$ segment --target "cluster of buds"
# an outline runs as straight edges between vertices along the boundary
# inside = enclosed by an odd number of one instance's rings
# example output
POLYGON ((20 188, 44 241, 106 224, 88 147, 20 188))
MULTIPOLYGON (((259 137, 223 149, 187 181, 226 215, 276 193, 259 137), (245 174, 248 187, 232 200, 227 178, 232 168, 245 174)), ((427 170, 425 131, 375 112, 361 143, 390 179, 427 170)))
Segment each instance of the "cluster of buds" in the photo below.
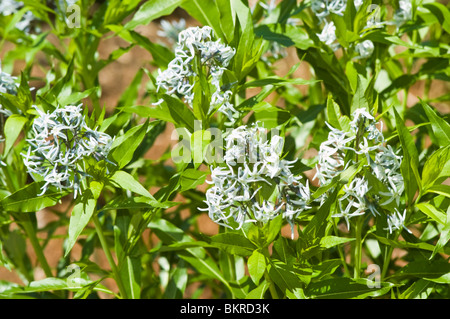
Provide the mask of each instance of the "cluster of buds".
MULTIPOLYGON (((355 176, 342 190, 342 195, 338 198, 340 212, 332 217, 343 217, 350 229, 349 218, 370 212, 375 216, 380 216, 379 208, 390 204, 395 200, 395 214, 388 214, 388 228, 390 232, 403 227, 404 217, 399 214, 397 209, 400 204, 400 199, 404 191, 404 181, 399 169, 403 158, 397 155, 390 146, 386 144, 382 132, 382 122, 377 122, 374 117, 364 109, 357 109, 354 113, 354 117, 350 124, 349 132, 342 131, 327 124, 331 130, 326 141, 321 144, 318 156, 317 172, 314 178, 319 180, 321 186, 329 184, 332 180, 336 176, 348 167, 361 161, 366 161, 365 168, 380 182, 384 185, 385 191, 371 191, 372 187, 365 176, 355 176), (350 151, 353 156, 347 156, 350 151)), ((326 198, 326 194, 319 199, 323 202, 326 198)))
POLYGON ((199 76, 199 72, 205 72, 204 75, 215 89, 211 96, 211 107, 219 107, 218 110, 226 115, 230 121, 234 122, 233 115, 236 111, 230 101, 232 93, 230 90, 223 90, 221 84, 223 74, 229 64, 235 53, 234 49, 222 43, 221 40, 213 41, 213 32, 212 28, 208 26, 201 27, 191 27, 178 33, 178 42, 175 48, 175 57, 169 64, 167 69, 163 71, 160 70, 156 80, 157 89, 163 88, 169 94, 178 94, 184 97, 188 104, 191 106, 194 98, 194 87, 199 76))
POLYGON ((83 179, 89 176, 86 172, 86 164, 84 159, 92 157, 98 161, 104 159, 105 161, 112 143, 112 138, 107 134, 88 127, 82 112, 81 104, 77 106, 72 105, 56 109, 51 113, 45 113, 35 107, 39 115, 34 121, 32 127, 33 138, 26 140, 30 143, 27 153, 22 153, 25 165, 32 176, 36 175, 43 177, 45 183, 42 187, 42 194, 45 193, 50 185, 57 187, 59 190, 66 189, 73 189, 75 198, 81 191, 81 184, 83 179))
POLYGON ((310 196, 308 180, 304 186, 301 182, 302 177, 293 175, 291 169, 296 161, 288 161, 281 158, 284 142, 282 137, 273 134, 268 141, 266 130, 257 123, 249 127, 244 125, 232 130, 225 138, 225 146, 224 165, 211 168, 211 181, 207 182, 213 185, 207 190, 205 203, 208 207, 200 210, 207 211, 213 221, 223 226, 232 227, 233 222, 237 225, 236 229, 240 229, 244 223, 257 222, 265 223, 281 214, 291 226, 293 235, 293 223, 295 218, 305 210, 309 208, 310 196))

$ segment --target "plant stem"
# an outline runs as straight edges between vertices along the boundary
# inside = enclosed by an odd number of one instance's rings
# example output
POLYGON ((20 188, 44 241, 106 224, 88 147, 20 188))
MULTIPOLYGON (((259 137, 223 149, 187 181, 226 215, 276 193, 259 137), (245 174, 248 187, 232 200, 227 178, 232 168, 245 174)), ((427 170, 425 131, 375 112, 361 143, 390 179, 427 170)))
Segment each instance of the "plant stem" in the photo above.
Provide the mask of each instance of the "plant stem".
POLYGON ((34 228, 31 222, 30 216, 26 213, 20 214, 15 215, 20 222, 30 241, 40 265, 44 271, 46 277, 53 277, 53 274, 41 247, 34 228))
POLYGON ((385 278, 387 271, 388 270, 391 257, 393 251, 393 247, 391 245, 388 250, 385 254, 384 259, 380 280, 382 280, 385 278))
MULTIPOLYGON (((350 273, 346 262, 345 259, 345 255, 340 244, 339 246, 338 244, 337 248, 342 264, 344 269, 344 273, 348 276, 350 277, 350 273)), ((339 236, 339 234, 336 223, 333 222, 333 225, 336 236, 339 236)))
POLYGON ((267 269, 264 273, 264 276, 266 280, 269 284, 269 290, 271 295, 273 299, 279 299, 279 297, 273 282, 270 277, 267 271, 267 269))
POLYGON ((109 248, 105 237, 99 220, 96 214, 96 212, 95 211, 92 217, 95 227, 98 236, 103 250, 110 265, 115 280, 118 286, 120 293, 121 297, 124 299, 128 299, 124 286, 116 265, 109 248))
POLYGON ((359 216, 355 227, 355 233, 356 237, 355 244, 354 259, 355 257, 354 263, 355 261, 354 274, 354 279, 359 279, 360 277, 361 268, 362 250, 362 235, 361 237, 363 223, 364 221, 363 216, 359 216))

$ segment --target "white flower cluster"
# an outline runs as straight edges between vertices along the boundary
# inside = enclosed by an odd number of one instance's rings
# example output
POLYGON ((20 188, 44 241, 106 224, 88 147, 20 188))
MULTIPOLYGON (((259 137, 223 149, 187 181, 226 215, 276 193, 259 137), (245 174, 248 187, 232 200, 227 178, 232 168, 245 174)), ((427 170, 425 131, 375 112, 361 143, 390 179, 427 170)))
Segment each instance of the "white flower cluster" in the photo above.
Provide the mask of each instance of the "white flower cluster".
POLYGON ((296 161, 288 161, 281 158, 283 146, 283 138, 277 135, 271 137, 269 142, 264 128, 255 123, 251 127, 241 126, 229 132, 225 140, 226 144, 224 157, 225 165, 211 168, 211 181, 212 187, 207 190, 205 201, 208 207, 200 210, 208 211, 209 217, 218 224, 229 227, 232 219, 238 224, 237 230, 245 223, 254 222, 266 222, 281 214, 293 227, 294 220, 300 213, 309 208, 310 192, 307 180, 306 186, 301 183, 301 176, 295 176, 291 171, 292 166, 296 161), (269 189, 270 198, 264 198, 263 189, 269 189))
POLYGON ((168 94, 172 94, 176 93, 184 97, 187 103, 191 105, 194 98, 194 94, 193 89, 199 75, 195 65, 195 59, 206 74, 205 75, 215 89, 211 97, 211 103, 213 107, 219 106, 218 110, 226 115, 233 122, 233 115, 236 111, 230 101, 232 92, 229 90, 223 91, 221 85, 222 75, 235 53, 235 49, 223 44, 221 40, 213 41, 213 32, 212 28, 208 26, 201 27, 191 27, 183 31, 178 34, 178 42, 175 49, 175 57, 169 64, 167 69, 163 71, 159 70, 159 74, 156 80, 158 91, 161 87, 166 90, 168 94))
MULTIPOLYGON (((347 0, 313 0, 311 4, 311 9, 319 19, 319 23, 324 23, 324 25, 321 33, 317 34, 318 38, 335 52, 340 46, 337 41, 336 32, 336 27, 333 21, 328 21, 327 18, 331 13, 342 16, 343 15, 347 5, 347 0)), ((362 59, 370 57, 374 50, 374 43, 370 40, 365 40, 365 41, 357 43, 355 47, 355 51, 358 55, 354 58, 358 59, 362 59)), ((354 5, 357 11, 363 3, 363 0, 354 0, 354 5)), ((368 21, 369 26, 374 22, 368 21)))
MULTIPOLYGON (((8 16, 16 13, 23 8, 24 4, 22 1, 12 0, 0 0, 0 14, 4 16, 8 16)), ((28 32, 31 26, 31 24, 36 18, 31 11, 27 11, 22 17, 20 21, 16 23, 15 27, 22 31, 28 32)))
MULTIPOLYGON (((385 187, 387 191, 369 192, 372 188, 364 176, 357 176, 348 184, 344 186, 342 190, 343 194, 339 199, 340 212, 332 217, 343 217, 350 229, 349 218, 365 214, 368 210, 374 215, 380 215, 378 208, 396 201, 396 207, 400 206, 400 199, 404 190, 404 182, 400 170, 402 157, 397 155, 389 145, 385 146, 384 136, 377 125, 382 125, 382 121, 376 122, 375 118, 364 109, 357 109, 354 113, 354 117, 350 124, 350 132, 345 132, 337 129, 327 124, 331 130, 328 136, 328 140, 321 144, 318 156, 317 172, 314 178, 319 180, 321 186, 329 184, 331 180, 349 166, 363 160, 367 162, 366 166, 370 171, 385 187), (348 152, 354 152, 356 160, 347 159, 348 152), (382 197, 388 197, 385 201, 381 203, 382 197)), ((397 213, 388 215, 389 231, 399 229, 402 220, 397 213)), ((323 202, 327 195, 320 198, 323 202)))
POLYGON ((340 15, 342 16, 346 8, 347 2, 347 0, 313 0, 311 3, 311 8, 321 22, 325 20, 331 13, 335 14, 340 15))
POLYGON ((82 113, 82 105, 75 106, 71 105, 56 109, 51 113, 45 113, 36 107, 39 117, 35 119, 32 126, 33 138, 26 140, 30 143, 27 153, 22 153, 24 163, 27 168, 29 173, 38 175, 43 177, 45 182, 43 186, 41 195, 45 193, 50 184, 61 190, 64 189, 73 188, 75 198, 81 191, 80 184, 85 177, 89 176, 85 171, 85 164, 83 160, 88 157, 92 157, 97 160, 106 159, 113 140, 109 135, 88 127, 86 122, 82 113))

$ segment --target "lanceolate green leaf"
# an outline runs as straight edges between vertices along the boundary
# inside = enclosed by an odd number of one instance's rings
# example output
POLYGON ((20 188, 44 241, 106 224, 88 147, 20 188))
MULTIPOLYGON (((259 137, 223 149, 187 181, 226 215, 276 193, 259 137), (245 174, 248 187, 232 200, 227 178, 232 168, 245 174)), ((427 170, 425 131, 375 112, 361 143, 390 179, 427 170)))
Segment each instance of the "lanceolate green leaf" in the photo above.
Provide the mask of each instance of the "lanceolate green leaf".
POLYGON ((139 25, 147 24, 153 20, 158 18, 162 16, 168 15, 173 12, 176 8, 182 4, 186 0, 151 0, 145 2, 139 9, 130 21, 125 24, 125 29, 133 29, 139 25))
POLYGON ((426 161, 422 173, 422 181, 424 189, 428 188, 440 180, 444 179, 450 176, 450 145, 445 146, 447 147, 443 147, 434 152, 426 161))
MULTIPOLYGON (((432 259, 438 251, 439 251, 449 242, 450 238, 450 206, 447 210, 446 215, 446 219, 444 227, 441 232, 440 235, 439 239, 431 256, 430 259, 432 259)), ((450 270, 449 270, 447 275, 450 280, 450 270)))
POLYGON ((190 0, 182 2, 182 8, 187 11, 190 15, 199 21, 204 25, 210 26, 214 31, 216 37, 220 38, 224 38, 224 36, 221 25, 220 13, 215 1, 190 0))
MULTIPOLYGON (((117 164, 119 169, 123 168, 126 165, 132 160, 135 151, 143 140, 147 132, 149 126, 149 122, 147 120, 145 123, 139 126, 130 129, 122 136, 116 139, 113 143, 111 147, 111 156, 117 164)), ((155 123, 153 123, 152 126, 153 127, 155 123)))
POLYGON ((266 270, 266 258, 260 251, 256 250, 255 249, 250 257, 249 256, 248 263, 248 270, 250 275, 252 279, 255 284, 258 284, 263 275, 266 270))
POLYGON ((414 170, 418 171, 418 152, 413 139, 411 135, 396 110, 394 109, 396 125, 403 152, 403 157, 402 161, 401 168, 402 175, 404 179, 407 199, 410 205, 413 201, 417 190, 418 190, 420 181, 416 180, 416 176, 414 170))
MULTIPOLYGON (((391 280, 404 277, 414 277, 434 279, 439 278, 450 273, 450 264, 445 261, 412 261, 388 278, 391 280)), ((448 284, 448 278, 447 281, 448 284)))
POLYGON ((446 219, 444 212, 427 202, 417 203, 416 205, 422 212, 435 221, 443 225, 445 225, 446 219))
POLYGON ((76 242, 78 237, 87 225, 91 218, 94 213, 96 205, 96 201, 91 191, 89 189, 84 191, 82 195, 78 198, 76 203, 71 213, 68 231, 68 238, 66 243, 64 256, 67 256, 73 247, 76 242))
POLYGON ((3 151, 4 154, 8 154, 15 142, 19 136, 22 130, 22 129, 27 122, 27 118, 24 117, 20 115, 14 114, 13 114, 7 118, 5 124, 4 130, 5 138, 5 147, 3 151))
POLYGON ((154 199, 153 197, 146 188, 141 185, 133 176, 128 173, 124 171, 117 171, 111 176, 110 180, 114 183, 119 187, 132 192, 138 194, 147 198, 154 199))
POLYGON ((421 100, 421 103, 429 120, 431 123, 432 130, 438 142, 441 147, 445 147, 450 145, 450 124, 436 114, 434 110, 428 105, 421 100))
POLYGON ((4 198, 0 202, 0 207, 5 211, 24 212, 22 213, 31 212, 36 212, 44 208, 52 206, 58 203, 63 196, 67 194, 67 192, 55 192, 50 189, 45 193, 41 195, 42 191, 41 187, 46 183, 44 182, 34 182, 27 185, 21 189, 10 195, 4 198))
POLYGON ((334 278, 332 279, 328 279, 314 283, 311 283, 306 290, 306 295, 315 299, 353 299, 351 298, 361 299, 369 297, 379 297, 385 295, 395 285, 387 282, 380 282, 380 288, 374 288, 370 286, 370 281, 364 280, 355 281, 348 278, 334 278))
POLYGON ((210 242, 211 247, 216 247, 227 252, 228 253, 234 255, 246 256, 250 256, 256 247, 253 243, 241 234, 233 233, 222 233, 216 235, 211 238, 211 244, 210 242))

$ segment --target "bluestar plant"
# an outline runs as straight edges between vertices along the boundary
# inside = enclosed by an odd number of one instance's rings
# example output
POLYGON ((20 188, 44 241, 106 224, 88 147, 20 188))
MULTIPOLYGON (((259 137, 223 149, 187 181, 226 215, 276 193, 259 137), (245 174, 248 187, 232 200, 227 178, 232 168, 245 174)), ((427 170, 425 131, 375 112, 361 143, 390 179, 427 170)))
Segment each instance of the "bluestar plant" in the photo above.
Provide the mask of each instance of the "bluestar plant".
POLYGON ((265 223, 280 215, 291 225, 292 235, 295 218, 309 207, 310 197, 310 191, 308 181, 303 185, 301 175, 294 175, 291 170, 296 160, 288 161, 282 158, 282 154, 284 142, 283 138, 278 135, 272 135, 268 141, 266 130, 257 122, 250 126, 244 125, 232 130, 225 138, 225 153, 224 157, 225 165, 211 167, 211 186, 206 193, 206 200, 207 208, 201 209, 208 212, 210 218, 215 222, 224 226, 233 228, 233 222, 237 223, 236 229, 240 229, 245 223, 265 223), (269 189, 270 196, 266 196, 269 189))
MULTIPOLYGON (((399 169, 403 158, 396 154, 390 145, 386 145, 382 130, 383 125, 381 121, 377 122, 373 116, 362 108, 354 111, 353 118, 349 125, 349 131, 338 130, 327 123, 330 130, 327 140, 321 144, 318 155, 318 161, 314 178, 319 180, 320 185, 327 185, 332 182, 332 179, 341 173, 351 165, 357 164, 361 161, 366 161, 364 166, 379 181, 384 185, 385 190, 372 191, 373 187, 365 175, 357 176, 344 186, 338 198, 339 204, 339 212, 332 217, 344 218, 348 228, 351 229, 349 220, 353 217, 363 215, 368 212, 375 216, 380 215, 380 209, 391 203, 395 200, 395 210, 401 205, 400 200, 404 192, 404 181, 399 169)), ((399 229, 400 222, 405 220, 396 213, 387 214, 388 228, 390 232, 399 229)), ((319 198, 322 203, 327 197, 326 193, 319 198)))
POLYGON ((113 140, 108 134, 90 128, 86 123, 82 110, 82 104, 59 107, 49 114, 35 107, 39 115, 34 121, 32 127, 32 137, 27 140, 30 145, 26 153, 22 153, 24 163, 31 175, 35 178, 42 177, 45 182, 41 189, 43 195, 51 184, 60 190, 67 189, 73 189, 75 197, 83 191, 82 182, 88 176, 84 159, 92 157, 98 161, 106 160, 113 140))
POLYGON ((220 39, 213 41, 214 34, 211 27, 206 26, 204 27, 191 27, 178 33, 178 40, 175 50, 175 57, 164 71, 158 70, 159 73, 156 80, 158 91, 162 88, 169 94, 178 94, 183 97, 188 104, 191 106, 194 98, 194 87, 200 75, 199 72, 206 72, 206 77, 215 90, 211 93, 211 108, 218 107, 218 110, 226 115, 231 122, 235 121, 233 115, 237 112, 231 102, 232 90, 222 90, 222 79, 223 73, 229 64, 235 53, 235 49, 223 44, 220 39), (197 62, 201 68, 194 66, 197 62))

